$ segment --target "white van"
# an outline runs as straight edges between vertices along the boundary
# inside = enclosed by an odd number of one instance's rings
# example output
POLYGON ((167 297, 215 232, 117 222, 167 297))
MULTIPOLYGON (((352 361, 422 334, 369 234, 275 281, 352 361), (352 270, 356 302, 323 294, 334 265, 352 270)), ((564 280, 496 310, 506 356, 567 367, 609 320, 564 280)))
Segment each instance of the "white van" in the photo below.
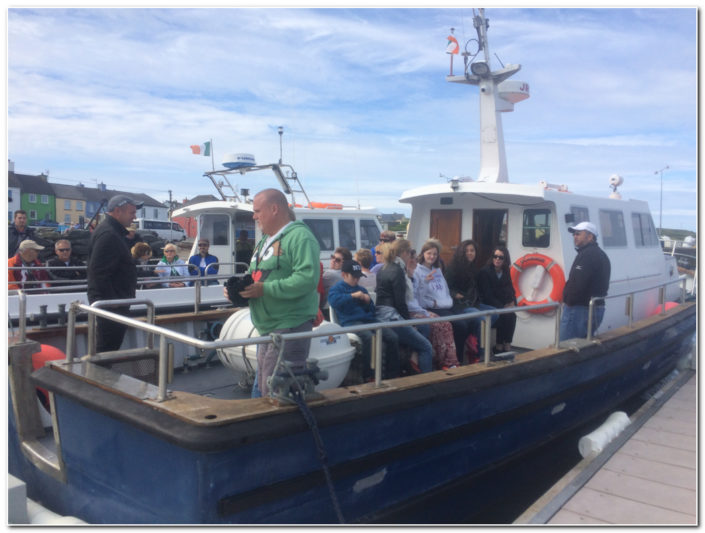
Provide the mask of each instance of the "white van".
POLYGON ((180 241, 185 239, 186 235, 184 230, 178 223, 167 221, 149 219, 137 218, 134 223, 138 227, 137 231, 144 230, 154 231, 161 239, 171 241, 180 241))

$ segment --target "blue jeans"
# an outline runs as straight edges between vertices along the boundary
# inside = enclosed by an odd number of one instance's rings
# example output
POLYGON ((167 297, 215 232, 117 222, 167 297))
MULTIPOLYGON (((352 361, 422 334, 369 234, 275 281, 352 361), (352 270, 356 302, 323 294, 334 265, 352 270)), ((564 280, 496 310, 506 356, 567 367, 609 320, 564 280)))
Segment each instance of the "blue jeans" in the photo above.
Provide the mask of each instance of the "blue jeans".
MULTIPOLYGON (((477 318, 475 319, 469 319, 468 322, 470 325, 470 333, 474 335, 478 339, 478 343, 480 340, 481 322, 485 319, 477 318)), ((476 307, 469 307, 462 310, 460 314, 482 311, 490 310, 495 308, 486 304, 478 303, 476 307)), ((500 316, 496 314, 491 314, 491 327, 495 327, 496 322, 499 317, 500 316)))
MULTIPOLYGON (((560 341, 573 338, 587 338, 588 311, 589 306, 570 306, 563 304, 560 328, 560 341)), ((605 310, 605 306, 594 306, 593 311, 592 336, 603 320, 605 310)))
MULTIPOLYGON (((398 338, 391 329, 382 329, 383 351, 383 367, 386 367, 388 373, 395 373, 394 377, 398 377, 399 369, 398 338)), ((371 358, 373 331, 369 330, 354 333, 360 338, 362 344, 363 366, 363 380, 367 380, 375 376, 371 368, 371 358)), ((361 325, 364 322, 353 322, 345 326, 361 325)))
POLYGON ((418 352, 419 367, 422 373, 424 373, 432 371, 432 346, 429 340, 413 327, 409 326, 405 326, 391 329, 388 330, 398 336, 398 343, 408 346, 418 352))

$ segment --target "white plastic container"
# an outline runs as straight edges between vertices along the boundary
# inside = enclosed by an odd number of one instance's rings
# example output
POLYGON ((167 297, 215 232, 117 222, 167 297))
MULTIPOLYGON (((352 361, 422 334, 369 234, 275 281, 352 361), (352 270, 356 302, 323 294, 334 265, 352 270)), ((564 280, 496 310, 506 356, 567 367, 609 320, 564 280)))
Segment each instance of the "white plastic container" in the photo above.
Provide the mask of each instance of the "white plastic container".
MULTIPOLYGON (((329 334, 339 328, 335 324, 325 321, 313 331, 323 336, 312 338, 309 357, 317 360, 319 368, 328 372, 328 379, 320 382, 316 387, 317 391, 339 387, 347 373, 356 349, 351 345, 346 334, 329 334)), ((231 315, 222 327, 219 340, 258 337, 259 333, 251 322, 249 308, 244 308, 231 315)), ((256 345, 248 345, 244 347, 235 347, 218 350, 218 356, 223 365, 239 372, 247 372, 246 358, 252 368, 256 368, 256 345)))

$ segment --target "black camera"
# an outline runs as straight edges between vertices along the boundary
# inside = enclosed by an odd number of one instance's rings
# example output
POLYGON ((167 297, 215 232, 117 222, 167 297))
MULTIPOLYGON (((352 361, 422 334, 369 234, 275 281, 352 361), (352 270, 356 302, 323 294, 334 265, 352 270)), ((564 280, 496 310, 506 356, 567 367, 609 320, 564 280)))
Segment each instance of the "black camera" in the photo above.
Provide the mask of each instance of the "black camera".
POLYGON ((237 307, 244 307, 248 306, 248 298, 242 297, 239 293, 254 282, 253 277, 249 274, 241 277, 233 276, 228 279, 225 285, 228 295, 229 300, 237 307))

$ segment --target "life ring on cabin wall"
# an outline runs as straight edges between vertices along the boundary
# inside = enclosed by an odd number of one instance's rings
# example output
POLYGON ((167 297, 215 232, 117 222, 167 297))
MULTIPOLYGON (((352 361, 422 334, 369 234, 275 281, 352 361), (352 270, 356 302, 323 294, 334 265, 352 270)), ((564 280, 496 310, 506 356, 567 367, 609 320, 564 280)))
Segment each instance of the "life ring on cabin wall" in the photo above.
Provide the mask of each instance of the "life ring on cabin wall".
MULTIPOLYGON (((525 255, 512 264, 510 274, 514 290, 517 297, 517 306, 528 306, 561 301, 565 284, 565 277, 562 268, 551 258, 542 254, 534 253, 525 255), (521 292, 519 284, 520 277, 525 269, 534 266, 542 266, 550 276, 552 281, 552 289, 549 295, 546 299, 539 301, 532 301, 527 299, 521 292)), ((551 310, 551 308, 545 308, 543 309, 533 309, 528 311, 534 313, 545 313, 551 310)))

